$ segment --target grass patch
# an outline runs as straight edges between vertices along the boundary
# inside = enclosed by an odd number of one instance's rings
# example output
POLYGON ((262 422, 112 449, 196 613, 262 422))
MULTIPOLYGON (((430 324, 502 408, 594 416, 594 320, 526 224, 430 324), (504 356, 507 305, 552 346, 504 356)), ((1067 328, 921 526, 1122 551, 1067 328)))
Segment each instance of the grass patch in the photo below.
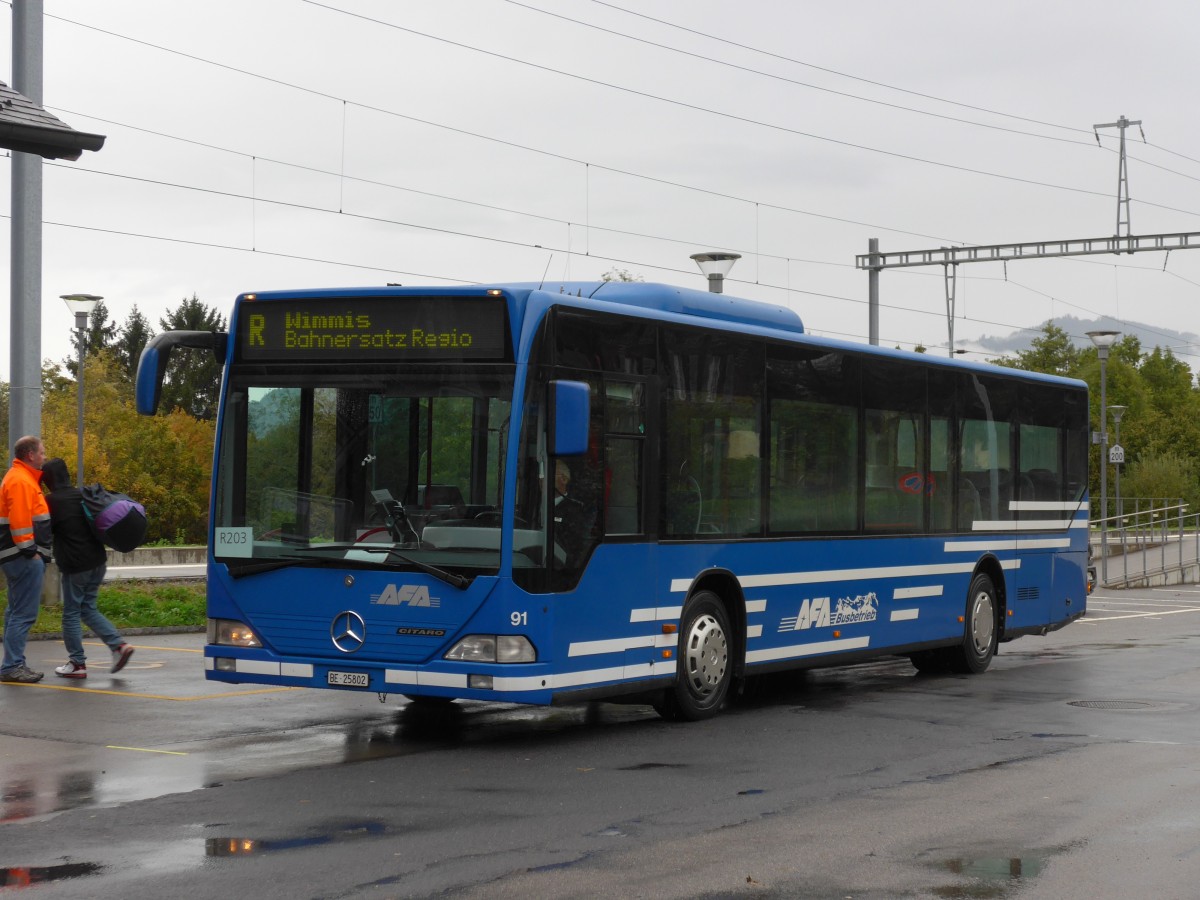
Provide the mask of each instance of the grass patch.
MULTIPOLYGON (((152 581, 122 581, 103 585, 99 591, 98 608, 120 631, 141 628, 180 626, 202 628, 206 625, 205 596, 205 585, 204 581, 186 582, 152 581)), ((57 633, 61 631, 61 607, 57 606, 40 608, 38 620, 31 633, 36 634, 57 633)), ((0 608, 7 602, 6 591, 0 587, 0 608)))

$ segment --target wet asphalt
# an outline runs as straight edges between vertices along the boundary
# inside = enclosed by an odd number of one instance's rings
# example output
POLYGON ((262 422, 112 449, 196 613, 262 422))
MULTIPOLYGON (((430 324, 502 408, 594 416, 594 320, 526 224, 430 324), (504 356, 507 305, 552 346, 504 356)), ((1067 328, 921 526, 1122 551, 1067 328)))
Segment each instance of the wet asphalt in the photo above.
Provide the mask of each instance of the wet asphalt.
MULTIPOLYGON (((0 685, 0 886, 36 886, 30 897, 226 897, 252 893, 257 897, 969 897, 1193 897, 1200 872, 1200 767, 1193 762, 1200 742, 1200 588, 1097 592, 1083 620, 1057 633, 1008 643, 984 676, 923 677, 901 658, 768 681, 715 721, 695 724, 663 724, 648 707, 604 704, 550 709, 468 703, 433 710, 370 694, 225 685, 203 680, 201 634, 142 634, 128 668, 113 676, 104 647, 89 641, 89 679, 77 684, 48 675, 39 686, 0 685)), ((65 659, 58 641, 30 642, 29 663, 48 672, 65 659)))

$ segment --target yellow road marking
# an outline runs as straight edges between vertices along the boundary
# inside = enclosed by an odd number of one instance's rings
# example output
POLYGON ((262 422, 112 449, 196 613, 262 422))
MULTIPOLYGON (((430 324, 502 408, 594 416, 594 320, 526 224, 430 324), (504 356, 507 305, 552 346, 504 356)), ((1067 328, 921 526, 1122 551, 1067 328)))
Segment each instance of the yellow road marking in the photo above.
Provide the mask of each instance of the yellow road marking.
POLYGON ((160 750, 145 748, 128 747, 113 745, 107 745, 105 749, 123 750, 171 755, 185 756, 190 754, 184 752, 160 750))
MULTIPOLYGON (((203 648, 197 648, 165 647, 153 645, 136 644, 130 643, 136 649, 152 649, 162 651, 192 653, 204 653, 203 648)), ((84 642, 86 646, 94 646, 107 647, 102 642, 84 642)))

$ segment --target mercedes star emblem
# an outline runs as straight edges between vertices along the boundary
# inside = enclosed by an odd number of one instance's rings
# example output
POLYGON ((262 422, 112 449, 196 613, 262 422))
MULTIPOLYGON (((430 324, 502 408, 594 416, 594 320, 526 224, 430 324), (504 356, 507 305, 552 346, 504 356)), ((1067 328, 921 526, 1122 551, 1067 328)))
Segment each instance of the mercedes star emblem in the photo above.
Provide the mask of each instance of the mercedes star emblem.
POLYGON ((362 647, 365 642, 366 632, 364 620, 360 615, 352 611, 343 611, 336 615, 332 621, 330 629, 331 640, 336 648, 340 651, 347 654, 355 652, 362 647))

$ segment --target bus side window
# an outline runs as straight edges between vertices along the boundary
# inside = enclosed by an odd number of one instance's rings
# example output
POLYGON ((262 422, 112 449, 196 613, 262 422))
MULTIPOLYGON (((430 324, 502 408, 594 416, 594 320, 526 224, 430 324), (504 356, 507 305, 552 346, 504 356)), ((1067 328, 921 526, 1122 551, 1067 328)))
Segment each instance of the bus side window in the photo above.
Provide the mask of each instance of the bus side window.
POLYGON ((608 380, 605 385, 605 413, 604 530, 607 535, 629 535, 643 533, 642 478, 645 437, 645 392, 643 383, 608 380))
POLYGON ((949 478, 950 466, 950 421, 947 417, 930 416, 930 468, 926 490, 930 505, 930 527, 933 532, 950 532, 954 526, 953 486, 949 478))

